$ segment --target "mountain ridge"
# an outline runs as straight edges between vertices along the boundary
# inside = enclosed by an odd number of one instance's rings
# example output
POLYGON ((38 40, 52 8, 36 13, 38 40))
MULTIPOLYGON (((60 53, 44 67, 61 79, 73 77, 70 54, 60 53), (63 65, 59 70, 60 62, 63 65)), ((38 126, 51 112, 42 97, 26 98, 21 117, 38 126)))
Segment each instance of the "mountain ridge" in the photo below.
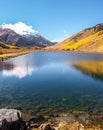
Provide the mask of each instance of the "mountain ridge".
POLYGON ((47 49, 57 51, 70 51, 85 52, 103 52, 103 23, 99 24, 98 24, 92 27, 88 28, 85 29, 76 34, 75 34, 72 36, 57 44, 53 46, 49 47, 47 47, 47 49))
POLYGON ((11 45, 19 47, 32 47, 36 46, 40 47, 44 47, 53 45, 53 42, 50 41, 46 39, 45 38, 38 34, 32 35, 26 34, 28 35, 21 35, 10 29, 5 28, 5 29, 0 28, 0 41, 5 43, 11 45))

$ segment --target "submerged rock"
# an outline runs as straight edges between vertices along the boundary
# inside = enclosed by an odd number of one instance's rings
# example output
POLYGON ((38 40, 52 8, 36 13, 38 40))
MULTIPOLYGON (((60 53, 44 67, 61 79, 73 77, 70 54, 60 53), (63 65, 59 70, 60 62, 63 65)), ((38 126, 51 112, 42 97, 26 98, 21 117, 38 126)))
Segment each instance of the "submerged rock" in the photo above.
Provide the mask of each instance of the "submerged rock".
POLYGON ((68 125, 66 122, 61 122, 58 127, 58 130, 85 130, 83 125, 77 122, 75 122, 71 124, 68 125))
POLYGON ((43 124, 40 126, 40 130, 54 130, 56 129, 52 127, 51 124, 43 124))
POLYGON ((36 123, 43 122, 46 120, 41 114, 40 116, 36 117, 30 119, 30 122, 36 123))
POLYGON ((60 124, 59 122, 58 130, 68 130, 68 126, 66 122, 61 122, 60 124))

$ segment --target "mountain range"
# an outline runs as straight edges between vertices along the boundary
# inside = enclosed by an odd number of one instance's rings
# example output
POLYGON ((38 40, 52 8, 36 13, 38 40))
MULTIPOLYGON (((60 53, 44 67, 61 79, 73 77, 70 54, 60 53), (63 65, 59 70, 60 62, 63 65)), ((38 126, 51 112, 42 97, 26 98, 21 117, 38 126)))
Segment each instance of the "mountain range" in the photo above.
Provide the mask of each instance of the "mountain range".
POLYGON ((55 44, 50 41, 46 39, 40 35, 39 34, 31 35, 28 34, 24 35, 17 34, 16 32, 10 29, 0 29, 0 42, 5 43, 3 44, 7 43, 5 44, 8 45, 6 44, 11 45, 19 47, 32 47, 36 46, 40 47, 44 47, 54 45, 52 44, 55 44))
POLYGON ((103 23, 99 24, 98 24, 95 26, 85 29, 74 35, 57 44, 50 41, 46 39, 40 35, 39 34, 31 35, 28 34, 24 35, 17 34, 16 32, 10 29, 0 29, 0 47, 5 48, 25 47, 39 47, 43 48, 46 47, 45 51, 68 51, 85 52, 103 52, 103 23))
POLYGON ((47 47, 48 50, 59 51, 75 51, 80 52, 78 51, 83 52, 103 52, 103 23, 99 24, 97 24, 97 25, 90 28, 85 29, 74 35, 69 38, 68 38, 60 43, 57 44, 53 46, 49 47, 47 47))

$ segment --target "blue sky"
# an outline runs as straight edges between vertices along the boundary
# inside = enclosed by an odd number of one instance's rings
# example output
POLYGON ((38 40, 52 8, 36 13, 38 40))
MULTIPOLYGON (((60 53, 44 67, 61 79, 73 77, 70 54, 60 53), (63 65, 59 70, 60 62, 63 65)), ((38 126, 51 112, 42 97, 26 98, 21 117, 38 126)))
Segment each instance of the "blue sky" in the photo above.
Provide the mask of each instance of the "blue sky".
POLYGON ((14 23, 22 22, 33 27, 36 30, 43 36, 50 40, 55 40, 59 41, 63 40, 68 37, 84 29, 85 28, 90 27, 103 22, 103 0, 1 0, 0 3, 0 25, 4 24, 2 23, 11 24, 16 24, 14 23))

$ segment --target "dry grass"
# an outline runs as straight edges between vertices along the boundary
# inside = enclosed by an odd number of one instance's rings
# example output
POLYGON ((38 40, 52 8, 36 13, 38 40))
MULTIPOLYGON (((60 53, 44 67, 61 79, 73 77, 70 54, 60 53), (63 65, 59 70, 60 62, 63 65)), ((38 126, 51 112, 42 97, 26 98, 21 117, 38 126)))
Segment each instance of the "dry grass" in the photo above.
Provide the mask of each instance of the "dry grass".
POLYGON ((6 59, 13 57, 14 57, 25 54, 30 53, 35 51, 35 49, 28 49, 24 48, 20 49, 5 49, 1 48, 0 51, 0 59, 3 59, 1 60, 6 59))
POLYGON ((103 30, 101 31, 95 33, 95 32, 90 33, 90 35, 88 34, 87 36, 84 31, 85 36, 81 38, 81 36, 80 38, 78 34, 79 34, 79 33, 75 35, 76 38, 74 38, 74 36, 69 38, 60 43, 53 46, 48 47, 44 50, 47 51, 55 51, 53 52, 58 51, 56 52, 60 51, 64 51, 77 52, 93 53, 103 53, 103 30))

